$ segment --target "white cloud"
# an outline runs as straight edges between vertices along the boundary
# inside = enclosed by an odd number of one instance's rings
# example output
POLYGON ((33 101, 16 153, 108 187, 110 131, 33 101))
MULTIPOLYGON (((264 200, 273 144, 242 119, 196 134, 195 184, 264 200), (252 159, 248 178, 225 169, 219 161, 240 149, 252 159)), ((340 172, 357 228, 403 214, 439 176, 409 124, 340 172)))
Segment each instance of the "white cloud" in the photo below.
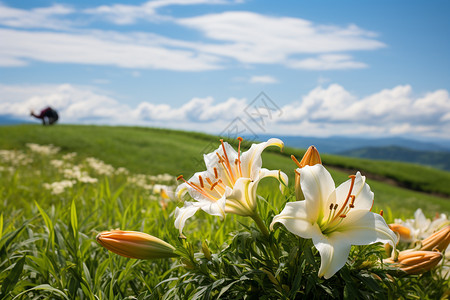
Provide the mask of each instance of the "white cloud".
POLYGON ((267 75, 264 75, 260 76, 252 76, 249 81, 251 83, 258 83, 271 84, 278 83, 278 81, 275 77, 267 75))
POLYGON ((28 64, 29 60, 34 60, 52 63, 73 63, 97 65, 112 65, 127 68, 137 68, 160 69, 180 71, 195 71, 215 69, 219 68, 219 58, 206 54, 199 53, 189 50, 181 50, 166 48, 162 40, 158 40, 158 36, 148 35, 119 34, 100 31, 75 34, 71 33, 61 33, 37 31, 30 32, 8 29, 0 29, 0 39, 2 43, 0 50, 0 63, 4 62, 7 65, 22 66, 28 64))
POLYGON ((68 84, 60 85, 45 85, 33 86, 11 85, 0 85, 0 111, 4 114, 9 114, 26 119, 31 110, 37 111, 48 106, 52 106, 61 113, 61 122, 73 123, 132 124, 136 123, 141 124, 157 124, 154 122, 164 122, 159 124, 165 124, 167 121, 180 124, 187 123, 200 123, 232 120, 242 113, 242 108, 247 104, 245 99, 230 98, 223 102, 215 103, 213 98, 193 98, 180 107, 175 107, 165 104, 155 104, 147 102, 142 102, 135 108, 122 104, 102 91, 96 91, 88 87, 80 87, 68 84))
POLYGON ((329 134, 370 134, 383 135, 409 134, 442 136, 450 139, 450 125, 448 117, 450 110, 450 97, 447 90, 439 90, 428 93, 421 98, 413 95, 411 86, 407 85, 386 89, 368 96, 360 98, 352 94, 339 85, 333 84, 325 88, 317 87, 303 97, 301 102, 295 103, 282 107, 283 114, 278 121, 283 128, 296 128, 309 127, 316 135, 319 130, 329 134), (308 122, 306 124, 299 125, 299 122, 308 122))
POLYGON ((208 122, 225 121, 234 119, 242 112, 242 108, 245 107, 246 103, 245 99, 230 98, 224 102, 215 105, 213 98, 210 97, 206 98, 194 98, 183 105, 179 107, 171 107, 170 105, 162 104, 158 105, 146 102, 140 104, 135 111, 139 118, 148 121, 171 121, 176 120, 179 122, 200 122, 198 123, 208 122))
POLYGON ((309 58, 301 60, 292 60, 287 63, 287 66, 293 68, 297 69, 320 70, 329 70, 352 69, 368 68, 367 64, 361 62, 353 61, 352 57, 348 55, 329 54, 325 55, 321 55, 317 57, 313 58, 309 58))
POLYGON ((375 50, 386 46, 376 39, 376 34, 362 29, 355 25, 341 26, 333 26, 317 24, 301 18, 277 17, 242 11, 232 11, 178 19, 172 16, 161 16, 157 10, 174 5, 186 5, 238 3, 240 1, 210 0, 154 0, 138 5, 119 4, 98 6, 81 11, 67 6, 56 4, 52 6, 27 10, 13 8, 0 4, 0 22, 5 28, 0 29, 0 66, 15 67, 25 66, 32 60, 44 62, 101 65, 110 65, 126 68, 160 69, 182 71, 197 71, 224 68, 225 64, 235 61, 245 64, 276 64, 294 68, 314 70, 351 69, 368 67, 365 63, 356 61, 345 51, 375 50), (198 40, 176 39, 152 33, 111 31, 87 29, 97 17, 105 18, 116 24, 131 24, 143 19, 150 21, 163 21, 202 33, 203 37, 198 40))
POLYGON ((49 7, 39 8, 28 10, 18 9, 6 6, 0 3, 0 24, 6 26, 21 28, 47 28, 60 30, 68 27, 73 23, 65 19, 60 18, 74 13, 74 10, 68 6, 59 4, 55 4, 49 7))
POLYGON ((99 6, 94 8, 86 9, 84 13, 95 15, 106 19, 118 25, 124 25, 133 24, 142 19, 148 21, 154 21, 171 20, 172 17, 160 15, 157 10, 165 6, 182 5, 216 4, 225 4, 229 2, 221 0, 155 0, 153 1, 148 1, 140 5, 127 5, 123 4, 105 5, 99 6))
POLYGON ((347 68, 364 67, 363 63, 353 62, 349 55, 330 55, 336 52, 363 50, 373 50, 385 47, 383 43, 374 39, 376 34, 359 28, 355 25, 350 25, 346 27, 326 26, 314 23, 304 19, 287 17, 274 17, 250 12, 234 11, 175 20, 178 24, 201 31, 208 38, 219 42, 215 44, 204 43, 198 46, 201 51, 222 56, 230 57, 244 63, 267 63, 298 64, 298 67, 318 69, 323 69, 327 66, 340 69, 347 68), (297 55, 314 54, 325 54, 314 59, 300 61, 292 57, 297 55))
POLYGON ((106 92, 68 84, 58 85, 27 86, 23 85, 0 85, 0 111, 5 114, 10 114, 27 119, 30 109, 38 110, 50 105, 56 108, 61 113, 61 122, 72 123, 144 125, 202 131, 217 133, 223 131, 234 119, 239 118, 243 123, 234 125, 257 132, 262 131, 282 135, 328 136, 337 135, 396 136, 394 135, 450 138, 450 99, 449 92, 445 90, 437 90, 418 97, 413 95, 411 86, 406 85, 384 90, 362 98, 354 95, 338 84, 330 84, 327 88, 317 87, 304 96, 301 101, 281 107, 282 113, 265 114, 265 110, 259 113, 264 117, 264 129, 259 128, 244 112, 251 101, 244 99, 231 98, 221 101, 216 101, 211 97, 190 99, 184 104, 178 107, 167 104, 159 104, 144 102, 135 107, 120 103, 106 92))

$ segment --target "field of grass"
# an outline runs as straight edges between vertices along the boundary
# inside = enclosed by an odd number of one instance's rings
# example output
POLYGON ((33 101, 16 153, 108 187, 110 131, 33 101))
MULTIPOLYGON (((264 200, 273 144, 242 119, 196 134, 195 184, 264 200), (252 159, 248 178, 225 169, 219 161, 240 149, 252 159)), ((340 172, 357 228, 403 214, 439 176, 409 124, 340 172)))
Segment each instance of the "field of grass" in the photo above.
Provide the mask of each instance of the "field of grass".
MULTIPOLYGON (((116 228, 146 232, 163 239, 178 247, 184 246, 173 224, 173 211, 180 203, 165 200, 154 186, 160 184, 175 188, 175 176, 182 174, 188 177, 197 171, 203 170, 202 155, 217 148, 219 138, 205 134, 146 128, 94 126, 63 126, 45 127, 34 125, 0 126, 0 148, 7 151, 0 154, 0 299, 123 299, 131 295, 139 295, 139 299, 162 299, 174 287, 172 283, 183 274, 183 265, 176 260, 143 261, 124 258, 108 252, 96 243, 95 237, 99 232, 116 228), (29 143, 44 145, 52 144, 61 150, 45 154, 30 149, 29 143)), ((395 217, 410 218, 419 206, 430 219, 437 213, 450 213, 450 199, 394 186, 381 181, 367 180, 375 194, 375 210, 383 209, 388 223, 395 217)), ((238 229, 251 224, 248 219, 228 214, 223 222, 200 211, 186 224, 185 231, 196 250, 201 249, 201 242, 207 240, 212 253, 220 252, 238 229)), ((422 179, 414 175, 409 179, 422 186, 432 184, 444 191, 448 184, 448 173, 406 164, 402 170, 395 164, 326 156, 323 163, 352 169, 359 168, 362 173, 399 174, 413 170, 438 177, 422 179)), ((269 224, 272 216, 282 209, 286 199, 278 192, 275 180, 265 178, 258 192, 268 201, 260 207, 264 221, 269 224)), ((293 153, 300 159, 303 151, 286 148, 283 153, 274 150, 263 154, 263 166, 269 169, 280 169, 289 175, 292 184, 295 165, 288 156, 293 153)), ((349 176, 338 169, 331 169, 331 174, 337 183, 343 182, 349 176)))
MULTIPOLYGON (((86 126, 75 126, 69 125, 50 127, 34 125, 0 126, 0 149, 25 149, 26 143, 51 144, 60 147, 62 152, 76 152, 82 158, 92 156, 116 167, 124 167, 132 172, 152 175, 167 173, 176 176, 182 174, 187 178, 204 167, 202 159, 203 153, 207 153, 217 148, 218 137, 200 133, 177 131, 162 129, 130 127, 86 126)), ((382 181, 372 180, 368 181, 376 195, 376 207, 384 210, 393 209, 398 216, 410 216, 419 206, 431 217, 437 212, 450 213, 450 172, 412 164, 351 158, 332 155, 323 155, 323 164, 330 169, 337 183, 345 181, 348 175, 354 173, 358 170, 363 174, 368 173, 392 180, 409 188, 393 186, 382 181), (436 192, 444 197, 432 196, 436 192), (341 172, 341 168, 352 170, 341 172)), ((305 151, 287 148, 281 153, 275 147, 267 149, 263 156, 265 168, 280 169, 293 179, 295 165, 290 158, 291 153, 300 159, 305 151)))

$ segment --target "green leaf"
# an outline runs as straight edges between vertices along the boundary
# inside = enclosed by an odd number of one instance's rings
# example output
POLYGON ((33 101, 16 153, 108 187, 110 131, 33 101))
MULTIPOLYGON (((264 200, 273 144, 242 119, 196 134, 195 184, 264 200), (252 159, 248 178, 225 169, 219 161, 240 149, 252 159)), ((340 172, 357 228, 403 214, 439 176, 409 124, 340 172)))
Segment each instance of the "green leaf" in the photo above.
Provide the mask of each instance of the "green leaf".
POLYGON ((49 244, 47 244, 47 247, 50 247, 50 249, 54 249, 54 228, 53 223, 51 219, 47 214, 39 205, 35 200, 35 204, 39 211, 44 221, 49 233, 49 237, 48 238, 49 244))
POLYGON ((23 268, 26 258, 26 256, 24 256, 17 262, 16 262, 13 268, 9 274, 5 279, 2 284, 2 288, 1 293, 2 296, 6 296, 9 292, 13 290, 19 279, 22 272, 23 268))
POLYGON ((15 296, 12 300, 14 300, 27 293, 34 290, 38 290, 47 291, 53 293, 59 294, 60 295, 65 299, 69 300, 69 299, 66 294, 62 291, 51 286, 47 284, 43 284, 29 289, 15 296))
POLYGON ((77 237, 78 235, 78 224, 76 208, 75 202, 73 199, 71 206, 71 213, 70 211, 71 217, 71 224, 73 232, 74 237, 77 237))
POLYGON ((21 227, 20 227, 14 231, 7 234, 0 240, 0 257, 6 254, 6 250, 11 243, 20 233, 33 219, 32 219, 24 222, 21 227))
POLYGON ((1 240, 3 233, 3 212, 0 216, 0 240, 1 240))

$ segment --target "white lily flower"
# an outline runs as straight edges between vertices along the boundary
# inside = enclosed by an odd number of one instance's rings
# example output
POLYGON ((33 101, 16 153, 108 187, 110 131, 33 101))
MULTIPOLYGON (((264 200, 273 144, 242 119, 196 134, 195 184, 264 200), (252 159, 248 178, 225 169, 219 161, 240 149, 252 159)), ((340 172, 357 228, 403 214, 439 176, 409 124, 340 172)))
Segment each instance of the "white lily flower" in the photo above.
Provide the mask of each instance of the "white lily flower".
POLYGON ((268 177, 276 177, 280 182, 280 190, 287 186, 288 178, 283 172, 276 170, 269 170, 262 168, 262 161, 261 156, 262 152, 266 147, 274 145, 283 148, 284 144, 281 140, 274 138, 270 139, 266 142, 257 144, 253 144, 249 150, 241 154, 240 149, 242 138, 238 138, 239 142, 238 151, 234 150, 231 145, 221 139, 221 146, 211 153, 203 155, 207 170, 202 172, 197 172, 187 181, 181 176, 177 179, 186 181, 177 187, 176 194, 180 197, 187 191, 191 197, 196 201, 192 202, 186 202, 183 208, 176 208, 175 215, 175 226, 179 231, 181 236, 183 236, 182 231, 187 219, 191 217, 200 209, 211 215, 218 216, 224 218, 226 213, 231 213, 243 216, 254 216, 256 207, 256 192, 259 181, 263 178, 268 177))
POLYGON ((365 245, 378 242, 389 243, 395 248, 397 240, 396 234, 390 229, 381 215, 370 212, 374 199, 374 195, 370 188, 365 182, 365 177, 358 173, 349 177, 350 179, 336 188, 333 179, 327 170, 320 163, 313 166, 306 166, 296 170, 300 175, 300 184, 306 200, 287 203, 282 212, 274 218, 270 226, 273 230, 273 225, 278 222, 283 224, 290 232, 303 238, 311 238, 321 257, 321 265, 319 271, 319 277, 324 276, 325 280, 331 277, 345 265, 352 245, 365 245))
POLYGON ((410 243, 414 243, 420 240, 425 238, 442 228, 450 224, 450 223, 445 214, 441 214, 436 216, 436 218, 432 221, 425 216, 422 210, 419 207, 414 214, 414 219, 407 219, 405 222, 401 219, 395 219, 395 223, 390 225, 391 229, 400 234, 400 242, 410 243), (409 234, 401 234, 405 232, 409 234))

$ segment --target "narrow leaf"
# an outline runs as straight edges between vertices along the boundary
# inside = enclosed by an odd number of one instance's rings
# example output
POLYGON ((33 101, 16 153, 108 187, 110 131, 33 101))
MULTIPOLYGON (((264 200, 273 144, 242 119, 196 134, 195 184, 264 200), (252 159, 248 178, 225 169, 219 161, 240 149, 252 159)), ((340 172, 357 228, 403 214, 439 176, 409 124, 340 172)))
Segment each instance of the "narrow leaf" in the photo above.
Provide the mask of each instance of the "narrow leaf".
POLYGON ((27 256, 23 256, 19 261, 15 263, 14 267, 5 279, 2 284, 2 288, 1 293, 2 296, 6 296, 6 294, 13 290, 19 279, 22 272, 26 257, 27 256))

